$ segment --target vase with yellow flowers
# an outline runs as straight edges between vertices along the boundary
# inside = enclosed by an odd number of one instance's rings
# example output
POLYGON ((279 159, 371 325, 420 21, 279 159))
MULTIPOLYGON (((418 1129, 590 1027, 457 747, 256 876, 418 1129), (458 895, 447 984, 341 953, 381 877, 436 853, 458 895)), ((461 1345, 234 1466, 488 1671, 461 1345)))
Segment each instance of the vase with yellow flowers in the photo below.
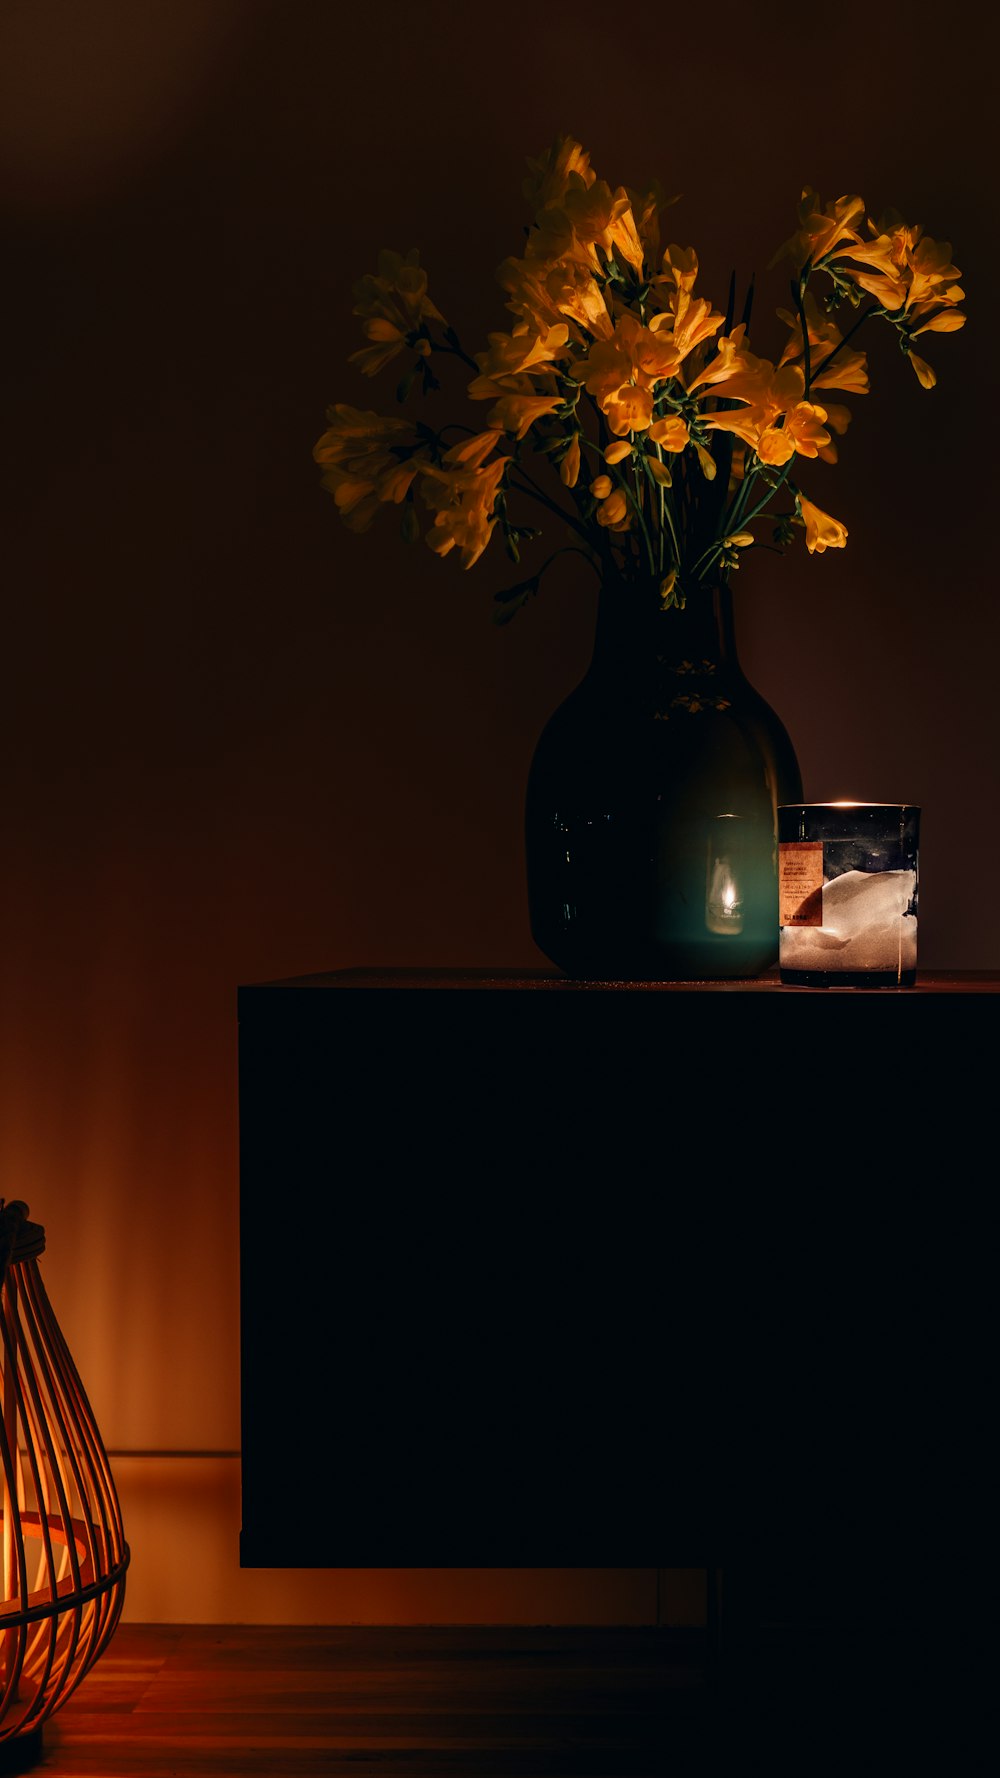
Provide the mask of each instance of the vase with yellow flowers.
POLYGON ((847 529, 803 491, 799 471, 810 459, 833 463, 851 415, 838 397, 868 392, 867 358, 854 339, 869 320, 887 322, 924 388, 936 380, 914 341, 964 324, 952 251, 891 211, 873 221, 859 196, 824 203, 810 187, 802 192, 795 231, 770 264, 791 264, 788 304, 776 311, 788 334, 776 362, 753 354, 749 337, 752 288, 739 308, 734 277, 724 311, 696 292, 698 261, 694 249, 663 242, 664 192, 608 186, 577 142, 564 136, 529 166, 523 191, 533 216, 520 257, 504 259, 497 274, 514 323, 472 356, 431 298, 418 254, 383 253, 377 270, 354 287, 367 343, 352 358, 369 377, 395 365, 399 411, 391 417, 337 403, 313 452, 344 523, 359 531, 394 510, 403 536, 472 568, 496 535, 519 572, 495 597, 497 622, 507 622, 534 598, 551 563, 576 554, 600 583, 593 660, 587 674, 543 729, 528 777, 525 830, 528 900, 534 941, 559 969, 576 978, 682 979, 751 977, 775 963, 778 944, 776 807, 803 797, 795 751, 781 721, 740 672, 734 638, 732 578, 747 550, 783 551, 802 538, 810 555, 845 546, 847 529), (430 400, 415 420, 402 411, 415 392, 431 397, 441 387, 434 364, 447 356, 468 368, 468 397, 488 405, 481 423, 436 422, 430 400))

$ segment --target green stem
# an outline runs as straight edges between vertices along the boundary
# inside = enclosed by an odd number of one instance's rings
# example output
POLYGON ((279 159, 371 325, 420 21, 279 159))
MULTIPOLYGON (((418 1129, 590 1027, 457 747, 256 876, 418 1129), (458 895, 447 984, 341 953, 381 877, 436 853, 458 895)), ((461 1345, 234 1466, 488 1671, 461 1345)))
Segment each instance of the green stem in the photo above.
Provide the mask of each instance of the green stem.
MULTIPOLYGON (((764 497, 748 512, 739 515, 739 524, 741 528, 750 523, 765 508, 787 479, 794 458, 790 457, 775 482, 769 485, 764 497)), ((722 537, 716 541, 714 545, 699 558, 699 563, 706 555, 709 559, 697 578, 704 579, 712 560, 722 551, 725 537, 736 527, 731 523, 723 529, 722 537)), ((737 513, 734 502, 733 514, 737 513)))
MULTIPOLYGON (((658 484, 660 497, 661 528, 660 539, 660 572, 662 576, 664 570, 663 549, 663 529, 664 519, 669 530, 673 547, 675 563, 679 570, 681 562, 681 552, 673 512, 672 487, 668 499, 668 491, 662 484, 658 484)), ((661 445, 656 445, 658 460, 663 463, 663 453, 661 445)))
MULTIPOLYGON (((618 465, 613 465, 615 474, 628 499, 632 502, 645 545, 650 574, 655 576, 656 566, 650 536, 642 513, 640 500, 630 487, 625 477, 621 474, 618 465)), ((633 460, 633 470, 636 480, 638 480, 638 469, 633 460)))

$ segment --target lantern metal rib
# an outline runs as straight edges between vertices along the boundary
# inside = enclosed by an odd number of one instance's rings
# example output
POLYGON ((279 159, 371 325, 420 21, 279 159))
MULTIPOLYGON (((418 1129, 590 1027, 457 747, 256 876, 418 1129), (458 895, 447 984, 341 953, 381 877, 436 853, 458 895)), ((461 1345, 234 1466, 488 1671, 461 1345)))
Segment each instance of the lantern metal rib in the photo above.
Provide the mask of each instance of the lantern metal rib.
POLYGON ((107 1646, 121 1614, 129 1555, 111 1469, 89 1401, 45 1291, 36 1261, 45 1248, 44 1228, 27 1220, 27 1205, 0 1200, 0 1464, 2 1471, 2 1594, 0 1598, 0 1742, 34 1730, 65 1701, 107 1646))

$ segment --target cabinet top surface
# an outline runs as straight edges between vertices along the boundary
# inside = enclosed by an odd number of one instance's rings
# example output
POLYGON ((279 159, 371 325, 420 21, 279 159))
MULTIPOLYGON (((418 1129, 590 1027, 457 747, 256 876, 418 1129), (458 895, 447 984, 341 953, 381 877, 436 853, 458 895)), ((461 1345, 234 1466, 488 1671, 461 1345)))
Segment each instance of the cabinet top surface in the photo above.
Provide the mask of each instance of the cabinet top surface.
POLYGON ((690 981, 575 980, 553 971, 527 969, 371 968, 358 967, 246 985, 239 992, 273 990, 506 990, 566 993, 591 992, 634 993, 776 993, 786 997, 820 994, 830 996, 875 994, 881 998, 894 995, 1000 993, 1000 971, 920 971, 915 986, 904 988, 809 988, 782 984, 777 967, 761 976, 747 979, 690 981))

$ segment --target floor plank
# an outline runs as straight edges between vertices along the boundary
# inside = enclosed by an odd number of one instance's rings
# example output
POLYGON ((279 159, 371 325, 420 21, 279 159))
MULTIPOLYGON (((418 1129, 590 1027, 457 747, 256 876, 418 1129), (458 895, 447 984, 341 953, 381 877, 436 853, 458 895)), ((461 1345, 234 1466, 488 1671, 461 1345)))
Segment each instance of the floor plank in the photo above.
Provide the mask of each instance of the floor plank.
POLYGON ((707 1771, 706 1683, 698 1635, 655 1629, 317 1628, 123 1625, 94 1671, 45 1729, 39 1772, 50 1778, 230 1778, 537 1778, 676 1778, 707 1771))

